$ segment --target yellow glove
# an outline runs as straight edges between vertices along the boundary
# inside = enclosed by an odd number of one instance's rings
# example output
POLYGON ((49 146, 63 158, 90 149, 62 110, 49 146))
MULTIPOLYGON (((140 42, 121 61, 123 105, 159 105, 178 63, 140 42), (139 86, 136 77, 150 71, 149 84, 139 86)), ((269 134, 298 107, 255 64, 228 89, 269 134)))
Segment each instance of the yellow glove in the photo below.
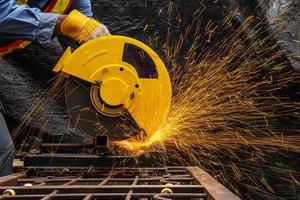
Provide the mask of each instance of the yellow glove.
POLYGON ((62 34, 70 37, 77 41, 80 45, 94 38, 103 36, 110 35, 109 31, 105 25, 92 18, 90 18, 84 15, 78 11, 77 10, 73 10, 62 22, 60 27, 61 31, 62 34))

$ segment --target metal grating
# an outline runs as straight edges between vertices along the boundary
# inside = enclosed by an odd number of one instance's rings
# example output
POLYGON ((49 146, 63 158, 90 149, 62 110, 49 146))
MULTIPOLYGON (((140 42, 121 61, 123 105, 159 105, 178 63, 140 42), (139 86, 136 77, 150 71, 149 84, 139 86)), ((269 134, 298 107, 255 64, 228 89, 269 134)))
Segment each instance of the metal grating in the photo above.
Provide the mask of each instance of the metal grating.
POLYGON ((47 169, 35 171, 21 175, 15 176, 14 180, 6 180, 6 183, 0 181, 0 195, 3 194, 0 199, 26 199, 30 200, 41 199, 45 200, 60 199, 78 199, 82 200, 103 199, 127 199, 150 200, 154 199, 161 200, 173 199, 196 200, 206 200, 208 195, 205 189, 200 183, 198 179, 185 167, 169 167, 165 168, 122 168, 111 170, 74 170, 70 171, 67 169, 61 170, 47 169))

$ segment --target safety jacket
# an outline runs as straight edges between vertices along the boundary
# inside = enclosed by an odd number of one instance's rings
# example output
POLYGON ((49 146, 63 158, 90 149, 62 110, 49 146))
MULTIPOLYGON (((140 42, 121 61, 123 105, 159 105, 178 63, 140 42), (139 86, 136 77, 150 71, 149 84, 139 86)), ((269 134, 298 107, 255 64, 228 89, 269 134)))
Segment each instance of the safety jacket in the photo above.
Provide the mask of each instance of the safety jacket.
MULTIPOLYGON (((41 10, 44 12, 51 13, 64 14, 66 13, 73 2, 75 0, 49 0, 46 4, 41 10)), ((8 42, 7 44, 1 45, 0 46, 0 56, 2 56, 13 51, 13 50, 26 47, 27 46, 32 42, 30 41, 29 41, 17 39, 18 40, 13 40, 8 42)), ((26 4, 30 5, 30 0, 19 0, 17 1, 18 5, 22 5, 26 4)))

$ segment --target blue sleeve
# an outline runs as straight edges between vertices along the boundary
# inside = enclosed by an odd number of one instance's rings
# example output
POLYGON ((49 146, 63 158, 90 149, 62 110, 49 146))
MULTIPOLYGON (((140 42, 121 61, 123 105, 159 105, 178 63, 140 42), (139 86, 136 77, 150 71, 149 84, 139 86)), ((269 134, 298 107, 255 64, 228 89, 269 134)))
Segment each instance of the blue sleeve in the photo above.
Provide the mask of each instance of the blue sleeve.
POLYGON ((73 1, 72 5, 70 7, 69 11, 71 11, 75 9, 79 11, 88 17, 92 17, 93 15, 91 8, 91 1, 89 0, 75 0, 77 1, 73 1))
POLYGON ((13 39, 21 39, 39 42, 40 43, 45 43, 49 42, 52 38, 53 34, 57 21, 59 17, 59 14, 47 13, 43 13, 40 9, 36 8, 32 8, 26 5, 19 6, 14 0, 0 0, 0 35, 3 35, 8 38, 13 39))

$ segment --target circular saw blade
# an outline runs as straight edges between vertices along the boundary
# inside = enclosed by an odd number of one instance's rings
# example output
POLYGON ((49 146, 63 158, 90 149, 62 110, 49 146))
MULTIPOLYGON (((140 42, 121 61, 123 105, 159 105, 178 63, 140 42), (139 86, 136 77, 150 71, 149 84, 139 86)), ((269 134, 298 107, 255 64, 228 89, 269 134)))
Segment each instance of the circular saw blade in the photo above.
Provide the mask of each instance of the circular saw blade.
POLYGON ((92 137, 94 137, 97 135, 108 136, 112 141, 123 140, 129 138, 135 138, 141 134, 142 130, 135 121, 129 112, 126 112, 122 115, 118 117, 112 117, 106 116, 98 112, 95 108, 91 101, 90 97, 90 93, 92 85, 91 83, 81 80, 77 78, 72 77, 68 78, 65 89, 65 100, 66 104, 69 114, 75 125, 78 128, 85 132, 92 137))

